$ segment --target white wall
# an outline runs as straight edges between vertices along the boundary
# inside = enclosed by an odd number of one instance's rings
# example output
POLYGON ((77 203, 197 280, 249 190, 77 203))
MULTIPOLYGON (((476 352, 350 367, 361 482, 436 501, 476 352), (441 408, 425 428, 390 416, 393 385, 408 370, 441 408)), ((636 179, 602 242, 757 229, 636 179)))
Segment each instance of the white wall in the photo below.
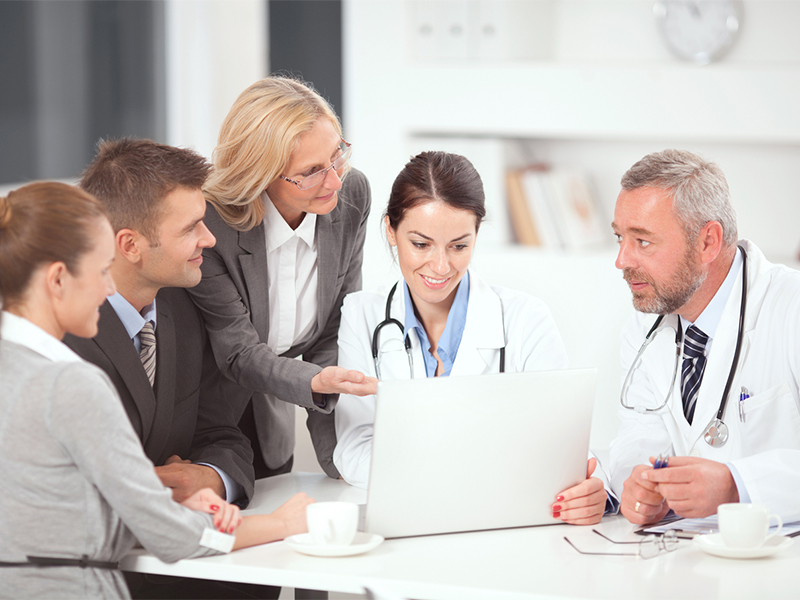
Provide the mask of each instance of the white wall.
POLYGON ((262 0, 166 0, 167 78, 167 144, 192 148, 209 158, 216 144, 221 123, 236 98, 249 85, 268 74, 266 2, 262 0))

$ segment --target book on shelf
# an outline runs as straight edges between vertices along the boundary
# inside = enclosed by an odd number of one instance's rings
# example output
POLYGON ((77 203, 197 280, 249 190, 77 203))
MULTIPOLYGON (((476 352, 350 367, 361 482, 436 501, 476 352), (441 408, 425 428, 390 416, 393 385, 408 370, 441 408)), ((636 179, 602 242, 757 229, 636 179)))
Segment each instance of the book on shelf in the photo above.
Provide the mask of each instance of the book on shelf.
POLYGON ((516 242, 524 245, 537 246, 542 245, 535 226, 525 191, 522 184, 522 171, 516 170, 509 170, 506 174, 506 191, 508 203, 508 212, 514 236, 516 242))
POLYGON ((535 164, 519 169, 512 169, 507 172, 507 189, 509 212, 516 241, 521 244, 567 250, 585 249, 602 246, 608 238, 593 189, 587 174, 578 169, 565 167, 552 167, 542 164, 535 164))

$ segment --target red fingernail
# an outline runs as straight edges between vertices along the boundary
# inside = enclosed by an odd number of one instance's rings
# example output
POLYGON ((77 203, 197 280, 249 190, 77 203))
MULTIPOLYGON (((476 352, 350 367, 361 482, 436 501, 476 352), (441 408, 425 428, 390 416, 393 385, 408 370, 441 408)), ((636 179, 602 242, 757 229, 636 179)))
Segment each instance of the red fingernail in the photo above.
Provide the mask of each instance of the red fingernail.
POLYGON ((554 505, 552 509, 554 513, 555 512, 560 512, 560 511, 562 507, 559 505, 554 505))
POLYGON ((228 534, 233 533, 234 529, 233 525, 232 527, 231 525, 228 530, 228 534))
POLYGON ((219 530, 220 533, 225 533, 225 530, 224 529, 220 527, 219 530))
POLYGON ((561 495, 560 495, 558 496, 557 497, 557 501, 563 501, 564 499, 565 498, 561 495))
POLYGON ((221 508, 217 505, 210 505, 210 509, 213 511, 217 511, 221 508))
POLYGON ((553 518, 559 518, 560 516, 560 512, 554 512, 553 514, 553 518))

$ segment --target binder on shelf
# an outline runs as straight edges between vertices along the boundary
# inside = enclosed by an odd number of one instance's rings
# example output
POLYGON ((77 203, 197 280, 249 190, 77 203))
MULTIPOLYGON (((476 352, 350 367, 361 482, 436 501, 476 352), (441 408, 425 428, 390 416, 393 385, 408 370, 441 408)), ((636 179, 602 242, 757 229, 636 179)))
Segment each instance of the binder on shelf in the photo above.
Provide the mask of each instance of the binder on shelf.
POLYGON ((573 168, 558 167, 549 171, 549 180, 551 187, 551 204, 564 249, 572 250, 594 248, 601 246, 610 239, 608 224, 603 223, 596 197, 588 176, 584 171, 573 168))
POLYGON ((508 212, 515 240, 519 244, 534 246, 542 245, 534 224, 533 219, 522 183, 523 170, 509 170, 506 174, 506 187, 508 203, 508 212))
POLYGON ((554 249, 575 250, 602 246, 608 238, 591 184, 587 175, 579 169, 560 167, 553 168, 542 164, 534 164, 522 169, 510 170, 507 174, 507 185, 509 210, 516 239, 519 243, 554 249))
POLYGON ((528 204, 533 217, 533 222, 542 243, 542 247, 549 249, 563 249, 565 246, 555 207, 553 206, 554 198, 554 193, 550 179, 551 170, 549 166, 541 164, 535 164, 524 169, 522 181, 528 204))

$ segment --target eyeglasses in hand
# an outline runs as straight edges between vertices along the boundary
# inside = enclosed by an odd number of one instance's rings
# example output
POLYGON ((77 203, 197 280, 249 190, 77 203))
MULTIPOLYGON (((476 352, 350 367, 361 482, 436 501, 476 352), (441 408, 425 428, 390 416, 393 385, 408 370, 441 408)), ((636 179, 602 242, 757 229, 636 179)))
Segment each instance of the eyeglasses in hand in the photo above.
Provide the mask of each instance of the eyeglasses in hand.
POLYGON ((583 551, 578 548, 566 537, 563 538, 578 552, 587 555, 639 556, 644 559, 652 558, 661 554, 671 552, 677 549, 679 540, 676 531, 672 530, 666 532, 662 535, 648 537, 639 541, 625 542, 616 541, 609 538, 595 529, 591 529, 594 533, 602 537, 610 543, 622 545, 634 545, 636 552, 593 552, 583 551))

